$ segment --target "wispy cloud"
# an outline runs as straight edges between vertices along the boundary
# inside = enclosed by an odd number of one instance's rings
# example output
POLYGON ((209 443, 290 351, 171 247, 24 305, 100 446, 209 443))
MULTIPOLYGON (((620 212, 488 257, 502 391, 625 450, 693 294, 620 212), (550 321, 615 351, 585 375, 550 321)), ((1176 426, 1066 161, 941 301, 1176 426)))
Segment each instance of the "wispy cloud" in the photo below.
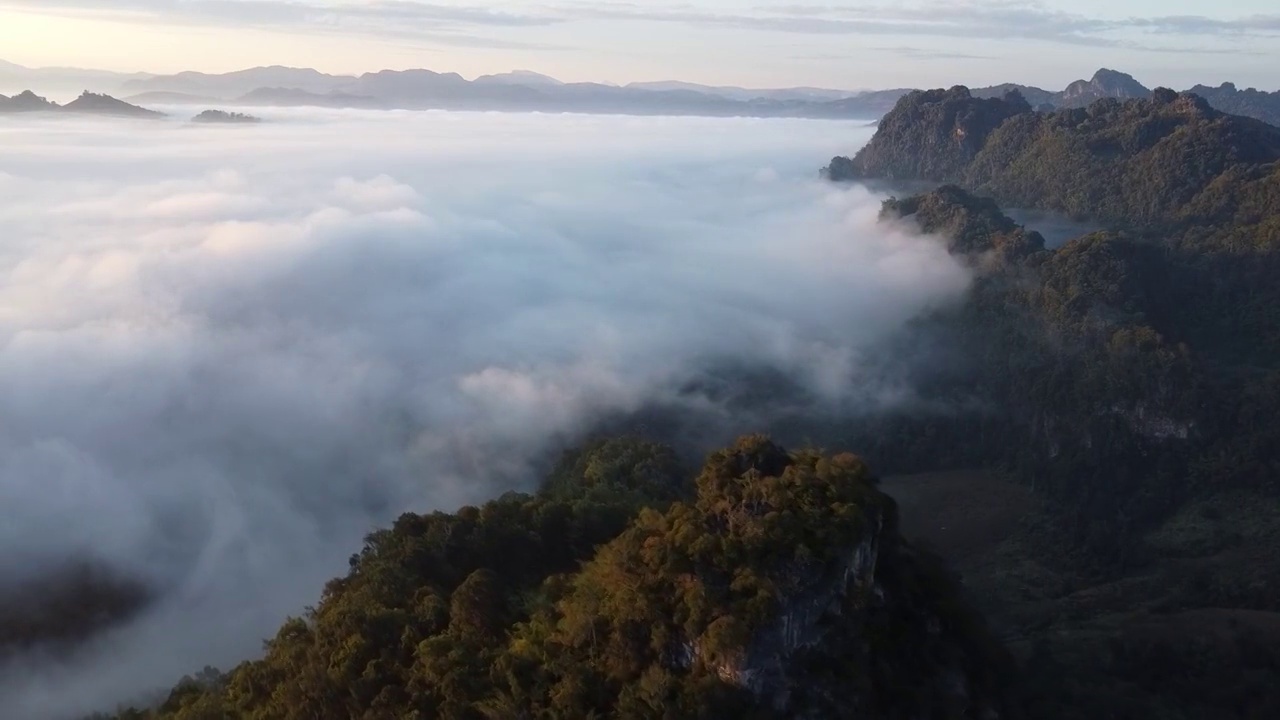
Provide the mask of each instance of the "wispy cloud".
POLYGON ((876 51, 890 53, 905 57, 931 59, 974 60, 995 60, 997 56, 958 52, 951 52, 942 50, 901 46, 903 47, 882 47, 874 48, 876 51))
MULTIPOLYGON (((0 8, 16 8, 31 12, 106 17, 135 21, 237 27, 281 28, 296 32, 344 33, 426 41, 449 45, 547 49, 545 45, 530 40, 534 30, 585 21, 667 23, 704 28, 798 35, 857 36, 908 36, 986 40, 1031 40, 1067 45, 1150 50, 1142 38, 1156 34, 1213 39, 1244 36, 1280 37, 1280 14, 1258 14, 1229 19, 1195 15, 1178 15, 1105 19, 1059 9, 1035 0, 929 0, 900 4, 767 4, 730 11, 692 4, 563 1, 549 0, 547 5, 447 4, 409 0, 373 0, 369 2, 322 2, 318 0, 0 0, 0 8), (510 37, 517 32, 531 33, 524 38, 510 37)), ((983 57, 960 50, 927 55, 939 59, 962 59, 983 57)))
MULTIPOLYGON (((1138 33, 1156 32, 1195 36, 1249 35, 1272 36, 1280 34, 1280 15, 1256 15, 1230 20, 1196 16, 1139 17, 1117 20, 1102 19, 1052 8, 1042 3, 1013 0, 971 0, 959 2, 928 2, 905 5, 766 5, 731 13, 702 11, 690 6, 641 5, 626 3, 599 3, 572 5, 565 8, 566 17, 675 23, 722 28, 809 35, 924 36, 986 40, 1029 39, 1072 45, 1148 49, 1128 36, 1138 33)), ((950 58, 967 53, 946 53, 950 58)))
POLYGON ((566 19, 549 14, 535 14, 497 9, 487 6, 465 6, 415 2, 411 0, 373 0, 369 2, 333 4, 295 0, 0 0, 0 8, 69 16, 91 17, 144 23, 289 30, 293 32, 362 35, 393 39, 423 41, 442 45, 507 49, 553 49, 547 44, 490 36, 486 32, 543 27, 560 23, 566 19))

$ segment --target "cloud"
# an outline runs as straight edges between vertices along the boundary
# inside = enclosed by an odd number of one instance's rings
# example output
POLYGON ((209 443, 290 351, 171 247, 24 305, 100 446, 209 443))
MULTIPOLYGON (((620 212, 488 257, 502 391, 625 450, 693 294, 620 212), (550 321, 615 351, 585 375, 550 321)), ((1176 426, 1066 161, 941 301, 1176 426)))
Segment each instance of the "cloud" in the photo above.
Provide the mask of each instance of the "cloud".
POLYGON ((4 0, 2 5, 8 7, 28 7, 48 10, 83 11, 129 17, 188 18, 242 24, 283 25, 317 23, 338 24, 363 21, 384 22, 428 22, 438 27, 453 26, 524 27, 541 26, 558 22, 554 17, 497 10, 485 6, 446 5, 410 0, 376 0, 330 3, 283 0, 38 0, 4 0))
POLYGON ((414 40, 441 45, 498 49, 554 49, 550 45, 476 33, 492 31, 535 28, 560 23, 562 19, 546 14, 534 14, 497 10, 481 5, 468 6, 417 2, 413 0, 373 0, 366 2, 307 2, 303 0, 0 0, 0 8, 17 8, 30 12, 106 18, 125 22, 284 30, 290 32, 359 35, 391 39, 414 40))
POLYGON ((974 60, 992 60, 997 59, 995 56, 956 52, 923 48, 901 46, 899 47, 885 47, 875 48, 876 51, 890 53, 905 57, 929 59, 974 60))
POLYGON ((1144 51, 1146 45, 1124 34, 1136 31, 1164 32, 1184 35, 1217 36, 1227 34, 1244 34, 1270 36, 1280 33, 1280 15, 1255 15, 1226 21, 1199 16, 1103 19, 1051 8, 1042 3, 1019 0, 970 0, 966 2, 918 2, 911 4, 859 5, 763 5, 740 12, 710 12, 687 5, 642 5, 626 3, 580 4, 571 6, 568 16, 604 19, 690 24, 698 26, 810 35, 915 36, 992 40, 1029 39, 1069 45, 1124 48, 1144 51))
POLYGON ((0 591, 69 559, 87 559, 152 587, 159 598, 139 620, 115 629, 68 663, 24 657, 0 671, 6 714, 36 720, 101 708, 211 663, 226 666, 255 653, 284 616, 314 602, 325 579, 340 574, 365 533, 407 510, 451 509, 513 489, 532 489, 536 460, 606 417, 654 403, 714 407, 685 390, 721 365, 772 368, 836 408, 894 399, 863 372, 858 359, 912 316, 962 295, 970 277, 935 241, 876 224, 879 196, 818 183, 814 169, 871 132, 835 122, 279 110, 260 126, 224 128, 47 118, 10 121, 0 196, 0 591))
POLYGON ((0 6, 49 13, 93 14, 131 21, 284 29, 289 31, 360 34, 386 38, 415 39, 438 44, 513 49, 562 49, 527 39, 494 36, 491 31, 523 32, 583 21, 673 23, 701 27, 802 35, 907 36, 986 40, 1028 39, 1079 46, 1149 49, 1140 36, 1157 33, 1210 38, 1242 35, 1272 37, 1280 33, 1280 14, 1257 14, 1228 19, 1192 15, 1115 18, 1099 18, 1057 9, 1035 0, 976 0, 844 5, 818 4, 765 4, 734 11, 708 8, 697 3, 553 2, 543 5, 523 5, 521 10, 497 9, 488 4, 443 4, 410 0, 374 0, 370 2, 319 2, 315 0, 0 0, 0 6))

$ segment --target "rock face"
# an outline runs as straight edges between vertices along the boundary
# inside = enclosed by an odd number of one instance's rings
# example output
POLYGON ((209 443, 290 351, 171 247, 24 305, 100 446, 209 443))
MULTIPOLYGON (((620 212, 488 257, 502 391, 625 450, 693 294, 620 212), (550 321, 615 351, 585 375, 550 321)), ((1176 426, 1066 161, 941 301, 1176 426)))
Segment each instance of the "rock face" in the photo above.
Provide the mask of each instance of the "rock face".
POLYGON ((1145 98, 1151 96, 1151 91, 1128 74, 1103 68, 1097 71, 1091 80, 1082 80, 1072 83, 1058 96, 1050 102, 1059 107, 1085 107, 1102 98, 1131 99, 1145 98))
POLYGON ((41 112, 54 112, 144 118, 162 118, 164 114, 139 107, 106 95, 85 92, 75 100, 65 105, 61 106, 29 91, 24 92, 11 98, 0 97, 0 113, 41 112))
MULTIPOLYGON (((863 539, 843 553, 843 560, 824 570, 798 569, 804 580, 798 589, 781 600, 778 614, 750 638, 737 658, 731 661, 710 662, 721 679, 748 691, 775 710, 784 711, 791 707, 793 696, 804 681, 791 670, 800 654, 820 649, 832 633, 832 620, 856 623, 876 592, 883 600, 884 590, 877 588, 876 573, 884 524, 884 517, 877 514, 863 539)), ((708 655, 700 645, 689 643, 682 669, 688 669, 694 659, 708 655)))

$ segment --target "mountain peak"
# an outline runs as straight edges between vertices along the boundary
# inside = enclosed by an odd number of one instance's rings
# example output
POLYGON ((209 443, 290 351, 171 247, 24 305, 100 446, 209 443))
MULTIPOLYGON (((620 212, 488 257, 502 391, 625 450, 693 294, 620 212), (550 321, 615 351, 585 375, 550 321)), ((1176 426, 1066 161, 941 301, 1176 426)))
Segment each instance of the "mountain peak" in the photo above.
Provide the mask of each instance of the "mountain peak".
POLYGON ((551 76, 527 70, 516 70, 506 73, 485 75, 476 78, 475 82, 482 83, 514 84, 530 86, 563 86, 563 82, 551 76))
POLYGON ((1094 86, 1111 90, 1121 90, 1130 95, 1142 95, 1150 92, 1130 74, 1105 68, 1098 70, 1090 81, 1094 86))
POLYGON ((37 95, 28 89, 6 100, 0 105, 0 109, 8 112, 23 112, 57 110, 59 106, 43 97, 37 95))
POLYGON ((93 114, 139 117, 162 117, 163 114, 133 105, 105 94, 97 94, 86 90, 74 101, 66 105, 63 109, 69 112, 77 112, 93 114))
POLYGON ((1073 83, 1063 91, 1057 104, 1064 107, 1083 107, 1103 98, 1131 99, 1149 97, 1152 92, 1129 74, 1105 68, 1097 70, 1091 80, 1080 80, 1073 83))

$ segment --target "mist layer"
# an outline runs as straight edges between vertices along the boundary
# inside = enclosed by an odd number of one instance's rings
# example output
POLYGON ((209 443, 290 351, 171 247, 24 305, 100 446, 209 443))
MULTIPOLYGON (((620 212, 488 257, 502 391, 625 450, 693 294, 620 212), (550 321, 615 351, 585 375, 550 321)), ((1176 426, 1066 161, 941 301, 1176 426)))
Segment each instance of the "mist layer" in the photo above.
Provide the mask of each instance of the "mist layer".
POLYGON ((56 718, 125 701, 207 664, 227 665, 254 654, 280 621, 315 600, 325 579, 341 573, 365 533, 405 511, 449 509, 534 485, 533 459, 590 428, 595 419, 669 397, 716 362, 773 367, 831 403, 852 402, 870 392, 857 358, 916 314, 959 297, 970 278, 936 241, 875 223, 881 197, 819 183, 813 169, 868 128, 834 122, 324 111, 277 112, 259 127, 224 127, 34 118, 0 124, 0 278, 0 588, 19 589, 68 562, 91 562, 151 588, 156 599, 143 614, 57 661, 33 650, 0 671, 0 695, 16 717, 56 718))

